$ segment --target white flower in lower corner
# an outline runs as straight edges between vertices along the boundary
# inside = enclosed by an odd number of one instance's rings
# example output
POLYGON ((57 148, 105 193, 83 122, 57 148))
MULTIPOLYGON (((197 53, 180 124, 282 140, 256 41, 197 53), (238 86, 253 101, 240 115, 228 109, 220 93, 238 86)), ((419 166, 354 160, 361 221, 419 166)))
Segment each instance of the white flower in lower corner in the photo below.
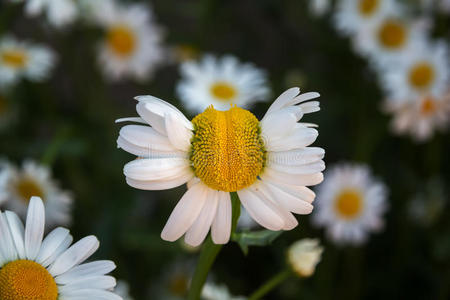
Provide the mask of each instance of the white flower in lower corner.
POLYGON ((55 62, 55 56, 51 50, 45 46, 32 44, 24 41, 19 41, 11 36, 6 36, 0 39, 0 87, 5 87, 16 83, 19 79, 24 78, 34 81, 41 81, 47 78, 55 62))
POLYGON ((313 124, 300 122, 304 115, 320 110, 318 101, 310 101, 320 95, 314 92, 301 94, 299 88, 291 88, 277 98, 260 122, 250 111, 234 106, 227 111, 218 111, 211 106, 190 121, 177 109, 169 103, 151 96, 138 96, 137 111, 141 118, 122 119, 118 121, 136 121, 147 125, 127 125, 121 129, 117 143, 120 148, 137 156, 136 160, 130 162, 123 167, 127 183, 136 188, 147 190, 160 190, 169 189, 188 183, 188 189, 174 209, 161 235, 164 240, 175 241, 185 234, 185 241, 193 247, 201 244, 211 228, 212 241, 217 244, 228 243, 230 236, 232 215, 231 192, 237 192, 241 202, 252 218, 263 227, 273 231, 290 230, 297 226, 298 222, 292 213, 309 215, 315 195, 308 187, 320 183, 323 179, 324 161, 324 149, 316 147, 308 147, 316 140, 318 133, 313 124))
POLYGON ((382 216, 387 208, 387 190, 384 184, 374 179, 369 168, 365 165, 347 164, 339 164, 329 168, 325 175, 326 179, 318 188, 316 204, 316 208, 313 215, 313 222, 318 226, 325 227, 328 237, 338 244, 361 244, 365 242, 370 232, 380 230, 383 226, 383 221, 382 216))
POLYGON ((25 6, 25 13, 29 16, 35 16, 45 14, 45 15, 50 24, 56 27, 62 27, 68 24, 74 22, 78 15, 78 10, 76 0, 27 0, 25 6))
POLYGON ((309 12, 315 16, 322 16, 330 10, 331 3, 330 0, 310 0, 309 7, 309 12))
POLYGON ((211 282, 207 282, 204 286, 201 295, 201 299, 204 300, 245 300, 246 298, 242 296, 233 296, 225 285, 219 285, 211 282))
POLYGON ((384 105, 387 112, 394 115, 391 124, 393 132, 397 134, 410 134, 416 141, 421 142, 428 140, 433 137, 435 130, 446 130, 450 123, 450 90, 440 100, 429 96, 418 97, 413 101, 397 101, 387 100, 384 105))
POLYGON ((105 31, 104 37, 99 50, 99 62, 106 77, 112 80, 117 80, 126 77, 133 77, 139 80, 144 80, 150 78, 153 74, 157 66, 161 63, 164 58, 164 51, 161 44, 162 36, 162 31, 154 22, 152 12, 149 6, 144 4, 121 4, 114 1, 105 0, 93 6, 97 8, 91 14, 92 21, 98 23, 105 31))
POLYGON ((71 221, 71 211, 72 197, 69 192, 61 190, 55 181, 51 177, 51 170, 47 167, 36 163, 32 161, 25 161, 21 169, 10 163, 4 161, 0 166, 0 202, 5 202, 5 206, 21 216, 25 216, 27 211, 28 201, 33 196, 39 196, 45 203, 47 218, 47 223, 49 226, 58 225, 68 225, 71 221))
POLYGON ((353 35, 359 32, 361 28, 369 26, 377 22, 388 13, 395 13, 399 11, 399 7, 394 0, 342 0, 337 2, 337 8, 334 17, 334 22, 337 30, 344 35, 353 35))
POLYGON ((409 101, 414 102, 415 98, 429 96, 436 99, 442 99, 444 94, 448 90, 450 82, 450 63, 448 47, 444 42, 429 42, 421 44, 404 54, 399 64, 388 66, 381 71, 380 76, 382 79, 382 85, 385 89, 391 101, 409 101))
POLYGON ((95 236, 89 236, 82 239, 71 246, 73 239, 68 229, 60 227, 55 229, 44 238, 45 216, 44 204, 39 197, 31 197, 29 204, 25 228, 17 215, 11 211, 0 212, 0 299, 10 300, 17 299, 29 300, 36 299, 44 300, 71 299, 101 299, 118 300, 123 299, 109 291, 114 288, 116 282, 113 277, 105 275, 115 269, 115 264, 111 261, 97 261, 81 264, 99 248, 99 242, 95 236))
POLYGON ((308 277, 312 275, 315 271, 316 266, 320 262, 323 250, 324 250, 322 246, 320 246, 320 241, 317 239, 303 239, 296 242, 289 247, 287 254, 288 262, 291 268, 298 276, 303 277, 308 277))
POLYGON ((130 296, 129 289, 129 284, 126 282, 122 280, 119 280, 114 290, 114 293, 121 297, 122 297, 123 300, 132 300, 134 299, 130 296))
POLYGON ((243 107, 248 107, 256 101, 266 100, 269 95, 269 90, 267 87, 267 80, 265 72, 249 63, 240 63, 236 57, 230 56, 225 56, 220 58, 210 55, 206 55, 199 61, 188 61, 181 64, 180 69, 182 78, 177 87, 177 92, 179 97, 183 102, 187 108, 194 112, 201 112, 211 105, 220 110, 227 110, 233 104, 243 107))

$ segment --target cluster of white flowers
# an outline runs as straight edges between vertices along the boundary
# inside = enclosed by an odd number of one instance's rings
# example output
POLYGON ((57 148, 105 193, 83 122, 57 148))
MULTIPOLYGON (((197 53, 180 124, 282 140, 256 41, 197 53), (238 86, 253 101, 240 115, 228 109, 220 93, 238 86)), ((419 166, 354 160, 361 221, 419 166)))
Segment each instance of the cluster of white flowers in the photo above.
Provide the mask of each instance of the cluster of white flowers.
POLYGON ((430 36, 431 23, 427 19, 413 21, 407 9, 396 0, 339 0, 337 4, 334 20, 335 28, 343 35, 351 38, 355 51, 369 60, 371 65, 378 75, 380 85, 385 91, 384 107, 386 111, 394 115, 392 124, 394 132, 404 134, 409 134, 419 141, 424 141, 431 137, 436 129, 443 129, 448 126, 450 118, 450 79, 448 45, 441 41, 432 40, 430 36))

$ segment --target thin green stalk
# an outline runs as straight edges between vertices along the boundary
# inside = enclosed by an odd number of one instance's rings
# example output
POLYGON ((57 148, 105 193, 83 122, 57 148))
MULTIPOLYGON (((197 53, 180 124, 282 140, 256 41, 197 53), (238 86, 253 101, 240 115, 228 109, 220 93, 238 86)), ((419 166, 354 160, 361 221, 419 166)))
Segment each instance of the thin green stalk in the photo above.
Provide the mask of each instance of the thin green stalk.
POLYGON ((273 276, 272 278, 267 281, 254 292, 249 296, 248 300, 256 300, 261 298, 272 290, 292 275, 292 271, 287 269, 286 269, 273 276))
POLYGON ((41 159, 41 163, 48 166, 52 165, 54 161, 57 157, 62 147, 67 140, 69 136, 70 132, 70 128, 68 127, 64 127, 60 129, 59 129, 51 142, 44 153, 41 159))
MULTIPOLYGON (((187 299, 190 300, 199 300, 204 284, 206 281, 209 271, 213 264, 223 245, 214 244, 210 236, 209 236, 203 245, 199 258, 196 269, 193 276, 190 288, 187 299)), ((240 202, 238 197, 236 193, 231 193, 232 207, 232 228, 231 234, 235 230, 240 213, 240 202)))

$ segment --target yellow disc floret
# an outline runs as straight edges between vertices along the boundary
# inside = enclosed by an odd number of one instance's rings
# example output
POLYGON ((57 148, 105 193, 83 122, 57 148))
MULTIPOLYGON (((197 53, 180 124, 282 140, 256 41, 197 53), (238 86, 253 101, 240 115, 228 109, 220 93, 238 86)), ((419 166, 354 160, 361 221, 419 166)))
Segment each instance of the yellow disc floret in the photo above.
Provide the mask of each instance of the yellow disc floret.
POLYGON ((410 71, 409 78, 410 84, 416 88, 421 89, 429 87, 430 85, 433 81, 435 76, 435 72, 433 66, 426 62, 421 62, 416 64, 412 67, 410 71))
POLYGON ((37 196, 43 199, 45 195, 42 188, 41 187, 34 179, 25 177, 24 178, 20 178, 15 185, 17 194, 26 202, 28 203, 29 199, 33 196, 37 196))
POLYGON ((107 41, 112 50, 119 56, 123 56, 124 57, 128 56, 132 54, 136 46, 136 41, 135 36, 132 30, 126 26, 117 26, 110 29, 107 35, 107 41))
POLYGON ((361 14, 365 16, 369 16, 371 15, 378 9, 380 2, 379 0, 360 0, 359 3, 358 7, 361 14))
POLYGON ((0 269, 0 300, 56 300, 58 296, 58 290, 54 279, 50 273, 42 266, 34 261, 24 260, 17 260, 7 264, 0 269))
POLYGON ((359 191, 351 189, 347 189, 349 190, 344 190, 337 196, 335 204, 335 208, 340 216, 346 219, 352 219, 356 217, 361 212, 363 205, 362 197, 359 191))
POLYGON ((24 51, 20 50, 8 50, 3 52, 0 56, 4 64, 5 64, 13 68, 19 69, 24 67, 27 61, 28 57, 26 53, 24 51))
POLYGON ((226 82, 215 82, 210 88, 211 93, 219 100, 222 101, 229 101, 235 97, 237 93, 235 88, 230 84, 226 82))
POLYGON ((389 20, 384 23, 381 26, 378 33, 378 37, 381 45, 389 49, 398 49, 405 45, 407 38, 407 33, 408 35, 407 29, 404 24, 398 21, 394 20, 389 20))
POLYGON ((260 135, 259 121, 253 114, 246 110, 234 106, 227 111, 217 111, 211 105, 202 113, 195 117, 192 121, 194 125, 194 136, 192 140, 192 150, 190 159, 196 176, 202 180, 205 184, 214 189, 229 192, 240 190, 254 183, 260 173, 263 169, 265 160, 265 152, 262 139, 260 135))

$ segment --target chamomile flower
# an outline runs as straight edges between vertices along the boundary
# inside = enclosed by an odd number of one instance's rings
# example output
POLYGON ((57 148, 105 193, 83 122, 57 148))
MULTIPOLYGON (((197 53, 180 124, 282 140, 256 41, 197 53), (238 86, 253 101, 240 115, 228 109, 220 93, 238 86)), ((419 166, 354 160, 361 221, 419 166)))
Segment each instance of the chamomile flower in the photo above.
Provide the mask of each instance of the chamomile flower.
POLYGON ((103 299, 118 300, 123 299, 109 291, 116 283, 113 277, 105 275, 115 268, 114 262, 108 261, 97 261, 81 264, 99 248, 99 242, 95 236, 87 236, 71 246, 73 239, 68 230, 59 226, 44 238, 45 216, 45 209, 42 200, 38 197, 31 197, 29 204, 25 228, 17 215, 11 211, 0 212, 0 299, 9 300, 17 299, 26 300, 38 299, 43 300, 72 299, 103 299))
POLYGON ((112 80, 116 80, 126 77, 133 77, 139 80, 147 79, 152 76, 156 68, 164 58, 163 49, 161 45, 162 35, 162 31, 154 22, 152 12, 149 6, 142 4, 136 4, 124 5, 111 1, 103 1, 94 6, 100 9, 95 9, 92 13, 93 21, 97 22, 105 31, 104 37, 99 49, 99 62, 104 72, 105 76, 112 80))
POLYGON ((204 286, 201 294, 201 298, 204 300, 245 300, 246 298, 242 296, 233 296, 230 292, 227 286, 223 285, 224 284, 220 285, 212 282, 207 282, 204 286))
POLYGON ((25 161, 21 169, 8 162, 4 162, 0 168, 0 200, 5 202, 6 207, 16 212, 21 216, 25 216, 27 209, 29 199, 33 196, 38 196, 46 203, 47 225, 66 225, 70 223, 71 219, 70 211, 71 211, 72 196, 66 191, 61 190, 56 183, 51 177, 51 172, 49 168, 31 161, 25 161))
POLYGON ((320 246, 320 241, 317 239, 303 239, 296 242, 289 247, 287 254, 288 262, 292 270, 300 277, 310 277, 315 271, 316 265, 320 262, 323 250, 324 250, 322 246, 320 246))
POLYGON ((314 223, 321 227, 325 227, 327 234, 332 240, 338 244, 359 244, 364 243, 367 239, 369 232, 380 230, 383 225, 382 215, 385 211, 387 207, 386 199, 387 195, 387 190, 384 184, 373 178, 368 167, 363 165, 339 164, 330 168, 326 174, 326 180, 319 186, 317 195, 316 208, 313 218, 314 223))
POLYGON ((236 57, 230 56, 226 56, 219 58, 210 55, 206 55, 199 61, 188 61, 182 64, 180 68, 182 79, 177 87, 178 96, 183 102, 187 108, 194 112, 201 112, 212 104, 216 109, 223 110, 227 110, 232 103, 242 107, 247 107, 257 101, 266 100, 269 94, 269 90, 267 87, 267 80, 265 72, 249 63, 240 63, 236 57))
POLYGON ((77 5, 75 0, 27 0, 25 6, 25 13, 29 16, 35 16, 45 14, 47 19, 50 24, 56 27, 62 27, 73 22, 77 18, 78 14, 78 10, 77 5))
POLYGON ((122 280, 119 280, 114 290, 115 293, 121 297, 122 297, 123 300, 132 300, 134 299, 130 296, 129 289, 129 284, 126 282, 122 280))
POLYGON ((404 54, 399 64, 394 65, 390 67, 386 67, 382 76, 383 80, 383 85, 388 94, 388 97, 393 101, 413 101, 418 97, 425 97, 429 96, 436 99, 442 99, 449 86, 450 80, 450 74, 449 67, 450 65, 448 48, 445 43, 437 42, 435 43, 425 43, 418 46, 404 54))
POLYGON ((227 243, 230 237, 231 225, 231 192, 237 192, 242 204, 254 220, 265 228, 276 231, 293 229, 298 223, 292 212, 299 214, 310 214, 313 208, 311 203, 316 195, 305 186, 316 185, 322 181, 324 149, 310 146, 319 135, 313 124, 297 122, 306 114, 319 111, 319 101, 310 101, 320 95, 316 93, 299 94, 299 88, 292 88, 280 95, 270 107, 261 122, 248 110, 233 106, 227 111, 218 111, 212 105, 190 121, 178 110, 167 102, 151 96, 138 96, 137 111, 141 118, 123 119, 147 123, 152 127, 141 125, 128 125, 121 128, 117 146, 137 156, 136 160, 130 162, 123 167, 127 183, 136 188, 147 190, 161 190, 173 188, 188 182, 188 189, 176 206, 161 234, 164 240, 175 241, 185 234, 185 242, 194 246, 201 244, 211 227, 212 241, 218 244, 227 243))
POLYGON ((389 12, 391 13, 400 9, 393 0, 342 0, 337 2, 337 7, 334 19, 336 27, 341 34, 350 35, 354 35, 363 27, 369 26, 372 24, 376 23, 389 12))
POLYGON ((417 141, 422 142, 431 138, 436 130, 444 130, 448 127, 450 119, 450 92, 447 92, 442 99, 436 99, 430 96, 417 97, 415 101, 385 101, 385 108, 387 112, 393 114, 392 129, 396 134, 409 134, 417 141))
POLYGON ((32 44, 27 42, 17 40, 11 36, 5 36, 0 41, 0 87, 5 87, 14 84, 21 78, 26 78, 32 81, 41 81, 47 78, 51 69, 55 62, 55 56, 51 50, 45 46, 32 44))

